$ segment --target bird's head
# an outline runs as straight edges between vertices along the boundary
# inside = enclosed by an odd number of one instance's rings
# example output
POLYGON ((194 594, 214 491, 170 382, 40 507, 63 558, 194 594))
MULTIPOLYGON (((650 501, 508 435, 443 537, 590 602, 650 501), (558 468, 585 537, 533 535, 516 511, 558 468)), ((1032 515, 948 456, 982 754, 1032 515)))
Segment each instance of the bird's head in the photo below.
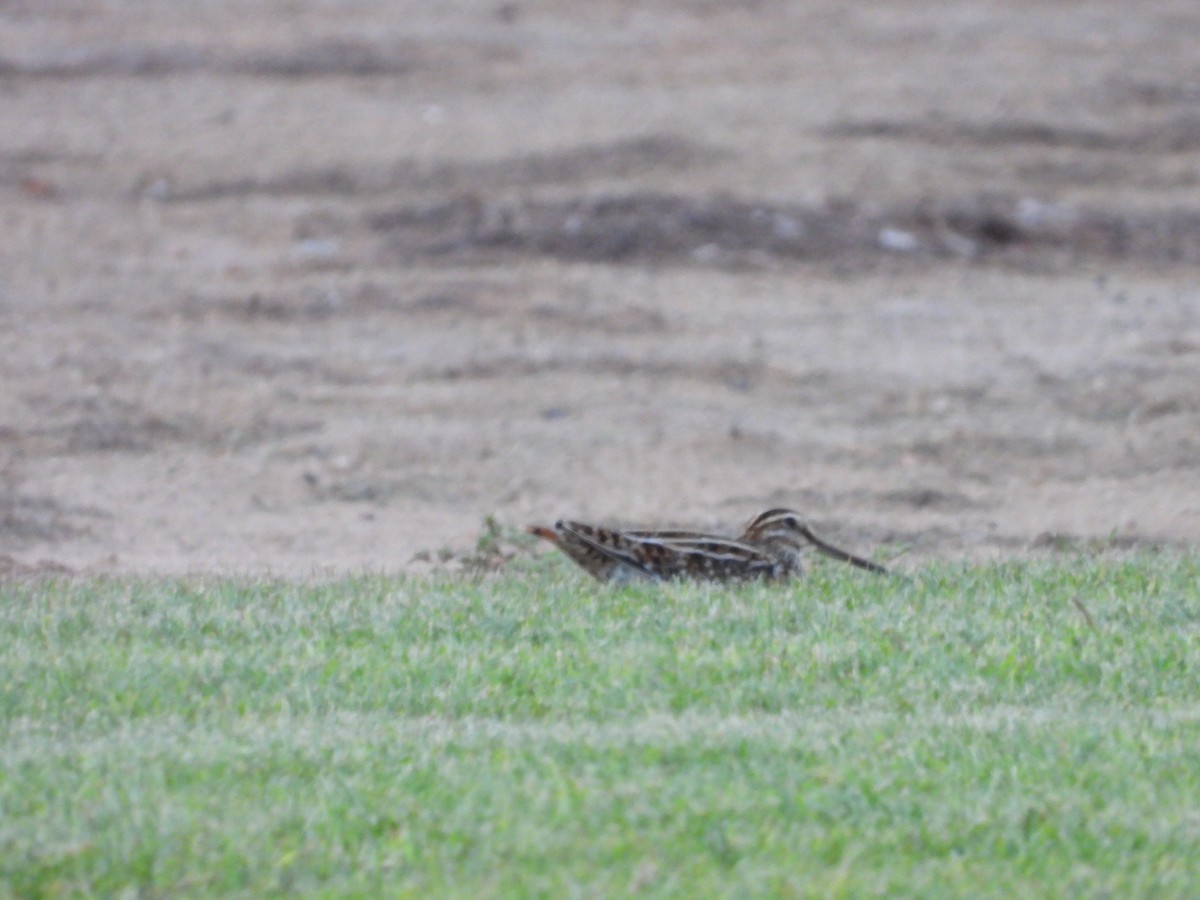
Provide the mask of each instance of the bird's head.
POLYGON ((869 571, 883 574, 887 572, 886 568, 876 563, 843 550, 828 543, 816 535, 806 521, 793 510, 778 508, 762 512, 746 526, 742 536, 744 542, 762 547, 794 569, 799 569, 802 550, 810 545, 824 555, 869 571))

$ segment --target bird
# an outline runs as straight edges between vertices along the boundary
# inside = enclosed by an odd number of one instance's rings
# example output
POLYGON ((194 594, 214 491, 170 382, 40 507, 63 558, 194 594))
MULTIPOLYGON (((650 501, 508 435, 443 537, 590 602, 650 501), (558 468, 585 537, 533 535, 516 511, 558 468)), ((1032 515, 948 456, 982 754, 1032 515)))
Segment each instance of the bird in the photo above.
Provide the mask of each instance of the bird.
POLYGON ((809 544, 824 555, 880 575, 890 572, 884 566, 831 545, 817 536, 798 512, 776 507, 753 517, 736 538, 685 530, 631 530, 607 528, 569 520, 558 520, 552 528, 531 524, 526 531, 551 543, 584 570, 601 582, 619 584, 646 581, 658 582, 683 578, 703 581, 732 582, 760 579, 782 581, 802 574, 802 552, 809 544))

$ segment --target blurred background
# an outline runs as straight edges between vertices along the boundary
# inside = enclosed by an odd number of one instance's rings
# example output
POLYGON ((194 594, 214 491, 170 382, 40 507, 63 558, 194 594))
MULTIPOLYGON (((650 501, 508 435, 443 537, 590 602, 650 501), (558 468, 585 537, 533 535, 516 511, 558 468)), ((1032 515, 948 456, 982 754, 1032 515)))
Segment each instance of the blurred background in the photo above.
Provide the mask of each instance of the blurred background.
POLYGON ((1200 533, 1200 9, 1187 2, 671 2, 404 2, 3 0, 0 20, 0 571, 305 573, 326 568, 404 569, 475 545, 488 515, 506 529, 559 517, 732 529, 769 505, 802 509, 831 539, 856 549, 906 547, 910 559, 1003 556, 1063 548, 1195 544, 1200 533))

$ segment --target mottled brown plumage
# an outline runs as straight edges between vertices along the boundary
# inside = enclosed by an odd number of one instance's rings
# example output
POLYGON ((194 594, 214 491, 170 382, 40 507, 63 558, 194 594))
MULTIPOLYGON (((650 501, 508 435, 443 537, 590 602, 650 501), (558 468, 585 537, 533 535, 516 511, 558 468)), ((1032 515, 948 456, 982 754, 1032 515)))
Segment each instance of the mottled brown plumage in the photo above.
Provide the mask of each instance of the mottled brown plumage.
POLYGON ((680 578, 726 582, 756 579, 781 580, 802 574, 801 553, 807 545, 826 555, 876 573, 887 573, 885 567, 831 545, 816 536, 808 525, 794 511, 772 508, 751 520, 736 539, 692 531, 616 530, 560 519, 553 528, 530 526, 529 532, 554 544, 584 570, 602 582, 621 583, 642 580, 659 581, 680 578))

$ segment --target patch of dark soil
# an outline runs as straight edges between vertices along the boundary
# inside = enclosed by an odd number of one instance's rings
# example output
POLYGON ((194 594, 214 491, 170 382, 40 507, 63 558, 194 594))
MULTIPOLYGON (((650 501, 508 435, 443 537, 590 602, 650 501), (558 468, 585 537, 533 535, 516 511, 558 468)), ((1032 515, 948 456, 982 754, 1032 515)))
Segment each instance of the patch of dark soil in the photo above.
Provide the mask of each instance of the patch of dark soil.
POLYGON ((94 454, 145 454, 170 446, 189 446, 207 449, 235 450, 309 433, 319 432, 324 426, 319 420, 281 419, 259 411, 242 421, 226 421, 218 425, 184 415, 168 419, 147 410, 137 403, 109 396, 69 401, 57 410, 46 410, 57 416, 65 415, 68 420, 64 424, 44 426, 27 431, 21 437, 33 449, 45 454, 89 455, 94 454))
POLYGON ((373 377, 362 370, 339 366, 322 361, 326 358, 318 353, 306 352, 287 355, 280 353, 261 352, 246 348, 244 344, 233 340, 197 340, 189 344, 186 350, 186 360, 214 382, 229 382, 246 378, 261 380, 269 380, 297 375, 307 382, 319 382, 331 385, 352 386, 369 383, 373 377))
POLYGON ((1170 166, 1146 166, 1144 159, 1130 155, 1099 158, 1095 156, 1069 155, 1067 159, 1044 158, 1040 157, 1015 164, 1014 171, 1024 184, 1042 183, 1049 187, 1080 186, 1093 186, 1100 183, 1121 185, 1130 188, 1161 190, 1196 185, 1198 174, 1189 168, 1176 169, 1170 166))
POLYGON ((477 194, 431 204, 403 207, 369 216, 369 227, 388 236, 390 253, 403 259, 444 257, 449 261, 535 255, 574 261, 617 264, 662 263, 741 267, 765 263, 773 259, 830 260, 884 257, 918 259, 964 258, 1002 261, 1011 258, 1022 265, 1083 257, 1200 263, 1200 212, 1180 211, 1133 215, 1047 205, 1027 200, 980 198, 960 203, 924 202, 879 214, 852 202, 838 202, 817 207, 750 201, 727 196, 693 197, 653 192, 560 200, 485 201, 477 194))
POLYGON ((260 412, 247 422, 238 424, 231 424, 217 432, 204 435, 207 446, 235 451, 266 444, 276 444, 291 438, 318 433, 324 430, 324 422, 314 419, 281 419, 260 412))
POLYGON ((882 502, 913 509, 930 509, 955 512, 978 507, 978 503, 962 493, 929 487, 915 487, 884 492, 877 495, 882 502))
POLYGON ((529 311, 533 318, 560 323, 569 327, 575 332, 592 331, 610 334, 638 334, 659 333, 666 330, 667 321, 663 313, 638 307, 627 307, 600 312, 570 310, 556 306, 540 305, 529 311))
MULTIPOLYGON (((783 375, 770 371, 764 365, 732 358, 692 362, 635 359, 620 355, 599 354, 586 358, 559 356, 533 360, 525 355, 505 355, 416 370, 411 377, 413 381, 451 381, 541 376, 556 372, 583 373, 600 376, 637 376, 649 378, 676 379, 720 384, 733 390, 744 391, 766 378, 783 379, 783 375)), ((802 385, 803 379, 788 378, 789 384, 802 385)))
POLYGON ((401 208, 370 216, 369 226, 390 236, 394 249, 404 255, 453 256, 506 253, 543 255, 570 260, 618 263, 662 260, 716 262, 726 256, 743 257, 755 253, 777 256, 812 256, 824 248, 859 245, 869 240, 870 235, 834 233, 857 228, 853 216, 820 213, 810 210, 741 201, 727 197, 704 199, 658 193, 636 193, 622 196, 584 197, 560 201, 485 202, 478 194, 431 205, 401 208))
POLYGON ((1117 151, 1131 153, 1180 153, 1200 148, 1200 118, 1188 115, 1147 128, 1129 132, 1115 132, 1056 123, 1031 121, 972 122, 944 119, 918 120, 889 120, 883 119, 834 123, 826 132, 832 138, 885 138, 937 145, 975 146, 982 148, 998 148, 1026 146, 1092 151, 1117 151))
POLYGON ((1046 550, 1066 554, 1094 554, 1112 550, 1156 553, 1176 551, 1190 552, 1193 548, 1184 542, 1149 538, 1132 533, 1124 533, 1114 532, 1104 537, 1082 537, 1062 532, 1045 531, 1039 534, 1028 543, 1027 549, 1036 550, 1046 550))
POLYGON ((94 517, 104 515, 96 510, 65 507, 51 497, 24 493, 15 479, 8 472, 0 474, 0 537, 6 544, 17 545, 41 542, 57 542, 87 534, 87 529, 76 522, 79 516, 94 517))
POLYGON ((34 434, 52 439, 61 453, 80 454, 113 452, 126 453, 146 453, 163 443, 179 441, 188 430, 186 425, 171 421, 142 409, 140 405, 109 396, 99 396, 70 401, 63 409, 73 417, 68 423, 35 430, 34 434))
POLYGON ((32 565, 23 563, 6 554, 0 554, 0 582, 29 581, 40 581, 71 576, 75 573, 70 568, 52 560, 41 560, 32 565))
POLYGON ((906 555, 911 552, 939 557, 945 557, 949 548, 957 549, 972 544, 1020 549, 1025 545, 1024 539, 1007 537, 996 533, 990 527, 968 530, 945 525, 934 525, 915 529, 881 526, 866 529, 862 540, 874 545, 901 548, 902 552, 890 560, 883 560, 892 571, 904 572, 906 555))
POLYGON ((1177 371, 1170 371, 1169 351, 1164 346, 1152 361, 1107 366, 1084 382, 1061 379, 1043 372, 1038 378, 1045 395, 1052 397, 1059 409, 1071 416, 1090 422, 1143 424, 1166 417, 1195 415, 1200 412, 1200 397, 1195 389, 1193 373, 1187 368, 1177 371))
POLYGON ((1137 104, 1150 107, 1182 105, 1200 105, 1200 80, 1183 80, 1166 82, 1141 80, 1115 82, 1110 92, 1117 101, 1131 101, 1137 104))
POLYGON ((289 49, 239 52, 184 46, 76 47, 48 53, 31 60, 0 59, 0 78, 31 78, 82 79, 103 76, 154 78, 201 72, 272 78, 293 78, 339 76, 368 77, 406 75, 422 64, 414 48, 380 46, 360 41, 332 40, 289 49))
MULTIPOLYGON (((680 171, 725 159, 729 155, 716 147, 670 134, 652 134, 605 143, 588 144, 556 151, 481 162, 445 162, 428 168, 425 182, 417 186, 437 189, 488 188, 496 185, 525 186, 569 183, 607 178, 626 178, 657 171, 680 171)), ((402 164, 396 175, 406 175, 402 164)))
POLYGON ((376 470, 368 470, 346 473, 328 473, 316 470, 304 471, 302 478, 312 500, 319 502, 358 503, 384 507, 398 500, 428 503, 451 502, 468 500, 473 495, 464 489, 460 480, 447 475, 439 475, 427 472, 419 475, 396 475, 376 470))
POLYGON ((0 533, 5 539, 20 542, 45 541, 56 541, 81 534, 83 530, 66 523, 62 509, 48 497, 12 496, 0 496, 0 533))
POLYGON ((1028 475, 1032 466, 1047 477, 1052 474, 1068 479, 1076 475, 1089 457, 1090 448, 1083 440, 1062 436, 1040 439, 1028 436, 979 433, 970 433, 962 431, 944 438, 881 446, 864 452, 860 457, 863 464, 872 463, 882 468, 892 468, 908 459, 939 465, 949 474, 981 483, 992 483, 997 476, 1028 475))
POLYGON ((180 313, 189 320, 200 321, 215 318, 236 320, 251 324, 266 322, 277 323, 320 322, 346 315, 358 316, 401 309, 404 305, 393 292, 369 283, 349 289, 321 289, 310 287, 269 292, 255 291, 245 295, 206 296, 194 293, 184 298, 178 308, 170 306, 169 315, 180 313))
POLYGON ((727 153, 715 147, 672 135, 652 134, 600 144, 587 144, 556 151, 481 161, 444 160, 434 163, 404 159, 386 167, 329 167, 294 170, 267 177, 247 176, 192 185, 174 186, 169 178, 155 180, 151 193, 159 201, 180 203, 259 195, 267 196, 374 195, 389 191, 471 192, 516 187, 585 182, 596 179, 627 178, 658 171, 680 171, 726 158, 727 153))
POLYGON ((151 190, 154 198, 166 202, 193 202, 246 197, 254 195, 281 197, 324 195, 337 195, 350 196, 366 190, 365 186, 373 181, 368 175, 342 167, 325 167, 313 169, 298 169, 267 177, 247 176, 205 183, 190 187, 175 187, 165 178, 155 182, 151 190))

